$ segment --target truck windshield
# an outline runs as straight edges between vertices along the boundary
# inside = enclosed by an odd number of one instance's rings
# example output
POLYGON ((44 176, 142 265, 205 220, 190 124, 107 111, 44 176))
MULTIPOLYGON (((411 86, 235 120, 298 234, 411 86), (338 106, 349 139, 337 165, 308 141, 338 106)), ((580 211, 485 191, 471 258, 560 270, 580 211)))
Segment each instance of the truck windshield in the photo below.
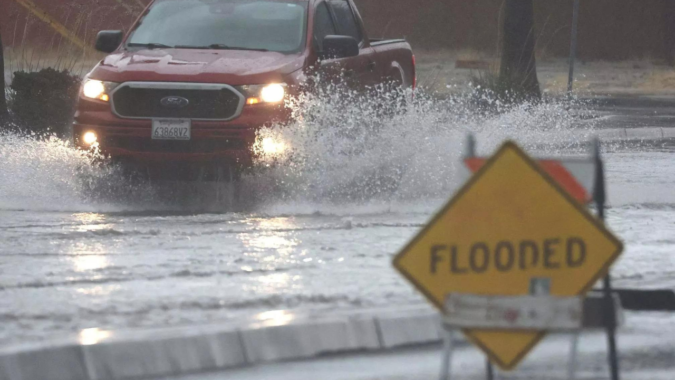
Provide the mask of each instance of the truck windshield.
POLYGON ((127 43, 128 47, 141 46, 152 48, 163 47, 198 48, 244 50, 257 50, 293 53, 302 51, 304 45, 306 25, 307 2, 301 1, 257 0, 159 0, 153 5, 132 34, 127 43))

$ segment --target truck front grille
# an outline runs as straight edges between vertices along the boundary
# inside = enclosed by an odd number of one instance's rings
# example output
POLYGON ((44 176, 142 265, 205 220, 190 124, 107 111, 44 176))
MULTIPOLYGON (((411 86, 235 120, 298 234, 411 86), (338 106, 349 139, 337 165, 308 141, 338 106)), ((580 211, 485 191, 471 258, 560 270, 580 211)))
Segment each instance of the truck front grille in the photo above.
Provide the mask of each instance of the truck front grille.
POLYGON ((232 87, 227 85, 211 84, 131 82, 127 82, 119 86, 112 94, 112 110, 118 116, 124 118, 181 118, 201 120, 229 120, 238 117, 244 104, 244 96, 232 87), (163 101, 167 99, 180 99, 179 104, 163 101))

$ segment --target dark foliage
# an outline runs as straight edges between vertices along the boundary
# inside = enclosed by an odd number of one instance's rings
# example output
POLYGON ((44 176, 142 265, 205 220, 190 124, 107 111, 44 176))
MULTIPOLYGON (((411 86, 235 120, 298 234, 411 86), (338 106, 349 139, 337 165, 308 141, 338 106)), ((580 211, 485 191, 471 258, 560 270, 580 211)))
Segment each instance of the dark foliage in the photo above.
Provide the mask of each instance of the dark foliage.
POLYGON ((11 86, 12 93, 10 98, 9 107, 15 122, 20 128, 39 133, 51 132, 63 137, 67 133, 73 117, 81 79, 71 74, 67 71, 58 71, 51 68, 47 68, 37 72, 15 72, 11 86))

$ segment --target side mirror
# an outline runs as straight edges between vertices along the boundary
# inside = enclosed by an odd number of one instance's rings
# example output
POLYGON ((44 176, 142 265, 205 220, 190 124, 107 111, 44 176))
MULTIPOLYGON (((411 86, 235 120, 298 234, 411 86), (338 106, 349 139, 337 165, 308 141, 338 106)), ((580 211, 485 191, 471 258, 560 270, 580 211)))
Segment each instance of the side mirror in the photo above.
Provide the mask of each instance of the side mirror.
POLYGON ((97 36, 95 46, 96 50, 106 53, 111 53, 115 51, 121 43, 123 38, 123 32, 119 30, 105 30, 99 32, 97 36))
POLYGON ((350 36, 336 35, 327 35, 323 41, 323 51, 321 54, 321 58, 344 58, 358 56, 360 50, 358 41, 354 38, 350 36))

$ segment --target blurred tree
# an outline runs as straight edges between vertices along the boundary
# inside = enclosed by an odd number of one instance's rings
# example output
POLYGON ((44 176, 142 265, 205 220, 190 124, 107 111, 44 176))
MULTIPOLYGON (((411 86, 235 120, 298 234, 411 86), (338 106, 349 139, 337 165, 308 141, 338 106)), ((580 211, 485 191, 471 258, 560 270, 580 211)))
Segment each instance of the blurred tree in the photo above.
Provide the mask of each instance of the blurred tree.
POLYGON ((8 115, 7 107, 5 91, 6 85, 5 80, 4 57, 4 50, 2 42, 2 38, 0 35, 0 96, 0 122, 8 115))
POLYGON ((537 77, 535 55, 534 49, 535 45, 534 18, 533 0, 505 0, 502 51, 500 70, 500 82, 508 84, 512 91, 527 98, 539 99, 541 94, 537 77))

